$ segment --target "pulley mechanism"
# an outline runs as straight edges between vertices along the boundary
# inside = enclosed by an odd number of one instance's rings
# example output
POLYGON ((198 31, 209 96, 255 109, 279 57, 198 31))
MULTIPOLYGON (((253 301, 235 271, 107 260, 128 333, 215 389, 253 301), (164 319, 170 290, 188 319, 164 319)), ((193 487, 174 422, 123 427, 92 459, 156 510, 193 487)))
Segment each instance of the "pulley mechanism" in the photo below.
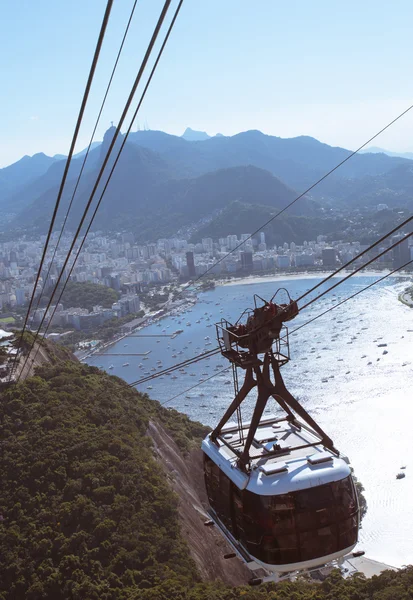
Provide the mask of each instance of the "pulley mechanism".
MULTIPOLYGON (((235 397, 224 415, 210 436, 215 443, 224 443, 238 456, 238 467, 246 473, 252 468, 254 461, 253 444, 255 435, 260 424, 264 410, 271 396, 285 413, 285 417, 277 418, 276 422, 287 421, 299 430, 307 425, 317 437, 317 442, 304 444, 304 447, 321 444, 337 455, 333 442, 287 389, 279 369, 290 360, 288 330, 284 323, 293 319, 299 313, 297 303, 291 299, 287 291, 288 302, 279 304, 274 302, 279 290, 268 302, 256 294, 254 298, 255 308, 245 310, 234 325, 224 319, 216 324, 217 336, 222 355, 232 363, 234 381, 235 397), (257 397, 251 421, 246 428, 243 425, 240 406, 254 387, 257 387, 257 397), (227 435, 222 435, 222 430, 235 412, 237 416, 237 436, 233 436, 230 443, 227 435), (244 383, 239 388, 237 368, 245 369, 244 383), (304 422, 297 421, 297 414, 304 422)), ((275 445, 266 453, 268 457, 288 453, 297 448, 275 445)))

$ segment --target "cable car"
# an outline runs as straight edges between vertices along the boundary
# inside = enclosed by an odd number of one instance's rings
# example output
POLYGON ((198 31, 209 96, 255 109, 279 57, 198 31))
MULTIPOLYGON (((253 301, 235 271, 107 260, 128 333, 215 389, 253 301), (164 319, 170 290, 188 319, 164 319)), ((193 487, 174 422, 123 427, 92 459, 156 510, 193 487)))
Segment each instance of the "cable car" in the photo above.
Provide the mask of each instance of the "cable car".
POLYGON ((280 305, 260 299, 264 304, 259 307, 255 296, 255 309, 247 312, 247 324, 232 324, 225 320, 217 324, 217 338, 223 355, 232 362, 235 397, 217 426, 203 442, 205 484, 210 507, 209 514, 237 553, 252 570, 262 568, 278 577, 282 574, 318 568, 350 555, 358 541, 359 519, 358 499, 348 459, 337 450, 328 436, 286 388, 279 369, 289 361, 288 331, 284 324, 299 312, 293 301, 280 305), (240 406, 255 387, 257 392, 251 420, 244 421, 240 406), (269 398, 276 400, 277 411, 273 415, 263 416, 269 398), (239 388, 238 369, 245 370, 244 384, 239 388))

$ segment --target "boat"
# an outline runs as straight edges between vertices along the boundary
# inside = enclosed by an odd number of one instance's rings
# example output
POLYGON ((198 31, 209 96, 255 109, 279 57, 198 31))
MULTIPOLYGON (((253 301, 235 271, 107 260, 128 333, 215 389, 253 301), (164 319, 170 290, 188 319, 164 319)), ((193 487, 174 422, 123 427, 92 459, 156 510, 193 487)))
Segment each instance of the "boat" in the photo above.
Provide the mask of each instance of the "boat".
POLYGON ((187 321, 186 326, 191 326, 191 324, 192 323, 188 322, 187 321))
POLYGON ((126 367, 130 365, 130 363, 128 362, 124 363, 123 363, 122 367, 126 367))
POLYGON ((153 386, 148 386, 147 389, 149 390, 153 389, 153 386))
POLYGON ((170 377, 175 380, 179 378, 178 377, 174 375, 175 376, 170 377))
POLYGON ((110 370, 114 369, 114 365, 113 364, 109 366, 108 369, 110 370))
POLYGON ((404 472, 400 472, 396 475, 396 479, 401 479, 405 478, 406 474, 404 472))

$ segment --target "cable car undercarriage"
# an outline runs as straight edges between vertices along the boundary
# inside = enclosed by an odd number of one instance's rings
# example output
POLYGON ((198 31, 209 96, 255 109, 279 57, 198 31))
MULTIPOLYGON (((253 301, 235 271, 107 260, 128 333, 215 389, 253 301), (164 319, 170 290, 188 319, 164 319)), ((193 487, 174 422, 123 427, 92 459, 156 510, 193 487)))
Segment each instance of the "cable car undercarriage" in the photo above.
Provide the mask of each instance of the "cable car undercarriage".
POLYGON ((331 439, 286 388, 279 369, 290 360, 288 331, 284 324, 298 314, 297 304, 289 299, 287 304, 275 304, 274 297, 268 302, 255 295, 255 308, 244 312, 234 325, 225 320, 216 324, 218 342, 223 356, 231 362, 234 381, 234 399, 216 427, 203 442, 205 480, 212 520, 219 528, 238 555, 252 571, 263 568, 267 575, 263 578, 254 577, 250 583, 288 578, 296 574, 342 564, 347 558, 362 554, 352 552, 358 540, 359 518, 358 499, 347 458, 336 449, 331 439), (256 387, 256 395, 251 421, 243 422, 241 406, 256 387), (271 397, 276 403, 276 413, 262 416, 271 397), (239 386, 239 368, 245 373, 243 384, 239 386), (257 299, 264 304, 257 307, 257 299), (246 324, 240 321, 246 317, 246 324))

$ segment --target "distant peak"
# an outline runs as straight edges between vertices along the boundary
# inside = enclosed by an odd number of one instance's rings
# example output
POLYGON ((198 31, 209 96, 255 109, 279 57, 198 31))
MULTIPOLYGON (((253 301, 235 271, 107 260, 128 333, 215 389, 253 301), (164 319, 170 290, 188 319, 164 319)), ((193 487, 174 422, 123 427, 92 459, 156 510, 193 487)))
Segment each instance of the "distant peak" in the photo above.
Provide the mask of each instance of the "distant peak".
POLYGON ((209 139, 210 137, 206 132, 198 131, 194 130, 189 127, 187 127, 184 133, 181 137, 184 139, 188 141, 203 141, 209 139))

